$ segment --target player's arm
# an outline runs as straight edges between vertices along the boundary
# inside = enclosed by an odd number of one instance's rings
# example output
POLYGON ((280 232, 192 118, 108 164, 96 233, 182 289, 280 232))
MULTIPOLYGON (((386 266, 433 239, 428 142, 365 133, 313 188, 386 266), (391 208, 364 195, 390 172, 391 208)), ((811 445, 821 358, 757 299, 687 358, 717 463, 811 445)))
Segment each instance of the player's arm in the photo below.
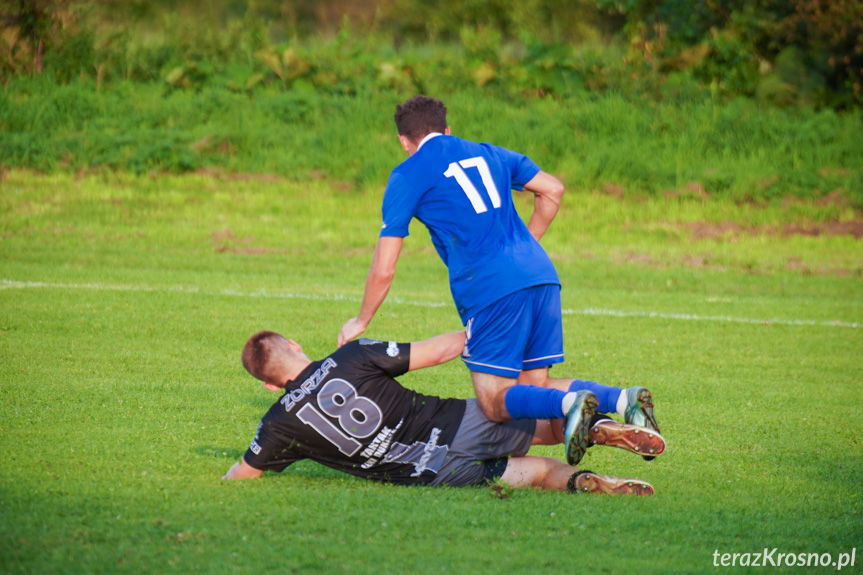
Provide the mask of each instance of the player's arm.
POLYGON ((378 241, 374 254, 370 270, 366 281, 363 299, 360 312, 358 316, 347 321, 340 330, 337 343, 339 347, 364 333, 376 312, 384 300, 394 279, 396 264, 399 257, 403 242, 403 237, 381 236, 378 241))
POLYGON ((524 185, 523 189, 532 192, 534 196, 534 209, 527 226, 532 236, 539 241, 546 231, 559 210, 560 205, 565 188, 562 182, 550 174, 541 171, 524 185))
POLYGON ((260 477, 263 473, 263 471, 250 466, 242 459, 233 465, 223 477, 223 479, 243 479, 260 477))
POLYGON ((410 349, 409 370, 415 370, 448 362, 461 354, 465 344, 465 331, 461 331, 440 335, 423 341, 412 343, 410 349))

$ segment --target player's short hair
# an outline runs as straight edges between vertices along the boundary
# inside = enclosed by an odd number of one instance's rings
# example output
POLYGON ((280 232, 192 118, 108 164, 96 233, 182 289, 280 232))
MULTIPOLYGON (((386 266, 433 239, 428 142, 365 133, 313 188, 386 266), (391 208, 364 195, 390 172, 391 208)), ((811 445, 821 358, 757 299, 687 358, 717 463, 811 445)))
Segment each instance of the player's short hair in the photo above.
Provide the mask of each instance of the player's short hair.
POLYGON ((276 384, 284 382, 274 381, 275 376, 274 371, 278 366, 276 355, 280 349, 284 349, 284 345, 287 341, 282 335, 271 331, 262 331, 253 335, 246 343, 243 349, 241 358, 243 366, 250 375, 262 381, 276 384))
POLYGON ((399 134, 407 137, 412 141, 417 142, 430 133, 435 132, 444 132, 447 126, 446 115, 447 109, 443 102, 437 99, 422 95, 417 95, 397 106, 394 118, 399 134))

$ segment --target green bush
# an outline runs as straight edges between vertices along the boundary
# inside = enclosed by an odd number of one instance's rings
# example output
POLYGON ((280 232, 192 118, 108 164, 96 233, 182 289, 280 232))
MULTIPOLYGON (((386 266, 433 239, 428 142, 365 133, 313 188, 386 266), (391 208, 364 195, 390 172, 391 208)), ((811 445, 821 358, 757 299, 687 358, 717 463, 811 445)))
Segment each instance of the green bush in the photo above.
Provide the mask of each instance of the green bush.
POLYGON ((721 3, 696 0, 597 0, 597 5, 607 13, 623 15, 627 21, 624 30, 636 57, 660 69, 690 69, 699 80, 712 86, 715 93, 732 96, 757 94, 761 99, 782 105, 830 106, 840 108, 860 105, 863 100, 863 4, 854 0, 785 2, 781 0, 736 0, 721 3))
POLYGON ((755 71, 747 48, 758 44, 726 28, 711 34, 709 42, 673 51, 660 43, 623 46, 545 41, 524 32, 517 43, 496 27, 464 24, 455 42, 416 43, 378 32, 363 35, 345 21, 335 36, 270 42, 261 16, 246 10, 221 23, 206 14, 180 35, 181 11, 146 41, 132 32, 83 32, 73 41, 72 27, 62 32, 69 44, 45 59, 45 72, 7 75, 0 89, 0 148, 3 165, 49 170, 106 166, 116 170, 186 172, 205 167, 239 171, 276 173, 298 178, 325 177, 346 182, 349 188, 378 187, 401 155, 393 140, 392 113, 396 104, 417 93, 428 93, 446 100, 457 134, 526 151, 583 188, 649 195, 682 194, 729 196, 742 201, 770 201, 783 195, 815 199, 839 189, 862 207, 860 113, 852 108, 838 113, 818 105, 829 92, 825 77, 809 68, 807 53, 792 46, 783 50, 766 70, 755 71), (108 38, 95 49, 85 49, 96 36, 108 38))
MULTIPOLYGON (((813 199, 840 189, 855 205, 863 206, 861 116, 859 112, 774 107, 741 98, 723 103, 702 96, 651 103, 631 94, 610 92, 604 97, 585 89, 541 94, 519 84, 519 96, 509 92, 505 81, 480 86, 472 80, 455 89, 443 84, 431 66, 424 69, 405 59, 397 65, 411 72, 410 81, 425 84, 450 107, 449 120, 457 135, 522 150, 581 189, 604 191, 609 184, 632 194, 684 193, 694 181, 709 195, 762 202, 785 195, 813 199)), ((237 92, 214 81, 196 90, 173 89, 162 83, 115 82, 101 87, 93 80, 77 79, 65 85, 48 76, 19 79, 0 88, 0 144, 3 165, 45 170, 108 167, 116 170, 185 172, 207 167, 233 171, 274 173, 301 179, 320 176, 349 183, 352 188, 380 187, 390 169, 403 158, 395 139, 392 115, 396 104, 414 93, 413 89, 387 90, 373 77, 354 93, 344 93, 337 88, 285 86, 279 81, 263 82, 250 91, 237 92)), ((505 70, 506 77, 517 77, 518 70, 505 70)), ((574 70, 557 70, 563 79, 574 70)))

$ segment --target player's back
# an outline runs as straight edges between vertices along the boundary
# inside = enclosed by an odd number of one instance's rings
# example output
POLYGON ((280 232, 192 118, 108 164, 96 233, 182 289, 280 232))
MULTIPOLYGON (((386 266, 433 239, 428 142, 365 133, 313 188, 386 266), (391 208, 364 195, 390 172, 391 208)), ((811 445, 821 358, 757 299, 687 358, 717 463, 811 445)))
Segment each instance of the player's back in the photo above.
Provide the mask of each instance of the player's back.
POLYGON ((425 142, 417 152, 393 171, 384 201, 384 227, 393 226, 390 231, 382 230, 382 235, 407 235, 407 224, 412 216, 427 225, 437 252, 448 267, 451 287, 458 310, 462 318, 504 296, 523 288, 546 283, 558 283, 556 271, 544 251, 531 235, 518 214, 512 198, 511 189, 519 190, 539 172, 539 167, 526 156, 489 144, 482 144, 451 136, 437 136, 425 142))
POLYGON ((362 339, 350 342, 323 360, 311 363, 295 380, 287 382, 284 395, 265 414, 245 458, 248 463, 257 469, 280 471, 295 461, 308 458, 340 471, 373 479, 402 483, 421 483, 431 480, 445 457, 465 410, 464 400, 422 395, 404 387, 392 378, 409 370, 410 344, 362 339))

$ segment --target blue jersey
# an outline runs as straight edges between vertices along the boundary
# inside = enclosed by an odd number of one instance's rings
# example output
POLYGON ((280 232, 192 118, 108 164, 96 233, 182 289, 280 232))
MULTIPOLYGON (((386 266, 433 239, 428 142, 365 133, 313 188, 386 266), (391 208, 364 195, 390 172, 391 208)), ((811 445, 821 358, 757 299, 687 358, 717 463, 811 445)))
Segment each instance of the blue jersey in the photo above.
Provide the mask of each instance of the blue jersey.
POLYGON ((414 216, 428 228, 435 248, 448 268, 451 292, 461 319, 465 323, 477 312, 505 296, 528 287, 546 284, 560 284, 555 268, 542 247, 531 235, 514 207, 511 189, 521 190, 541 169, 528 157, 493 145, 476 143, 451 136, 440 135, 427 140, 417 152, 392 171, 383 200, 383 224, 380 236, 406 237, 409 233, 409 223, 414 216))

